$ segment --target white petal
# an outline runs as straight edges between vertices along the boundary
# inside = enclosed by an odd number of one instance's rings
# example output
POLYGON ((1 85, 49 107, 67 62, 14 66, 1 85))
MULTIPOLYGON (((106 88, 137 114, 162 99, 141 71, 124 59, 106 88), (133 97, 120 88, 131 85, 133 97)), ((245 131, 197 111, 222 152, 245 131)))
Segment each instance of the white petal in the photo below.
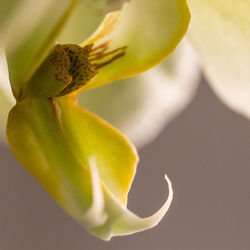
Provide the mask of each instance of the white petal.
POLYGON ((84 224, 85 229, 90 229, 96 226, 102 225, 105 221, 107 219, 107 215, 104 212, 104 199, 102 189, 100 182, 98 170, 96 163, 96 161, 94 157, 90 157, 89 161, 90 171, 91 169, 92 183, 92 205, 82 217, 83 218, 79 218, 80 222, 80 223, 84 224))
POLYGON ((225 104, 234 110, 250 118, 250 30, 250 1, 242 0, 211 0, 207 1, 193 0, 188 1, 190 8, 192 17, 188 34, 191 42, 201 58, 202 66, 204 66, 205 73, 212 87, 225 104))
POLYGON ((15 100, 12 94, 8 76, 8 71, 7 67, 6 58, 3 50, 0 46, 0 143, 3 143, 7 142, 6 135, 6 126, 8 114, 10 110, 14 105, 15 104, 15 100))
POLYGON ((5 55, 4 50, 1 46, 0 49, 0 91, 2 92, 13 106, 15 104, 15 100, 13 96, 9 79, 8 72, 8 68, 6 60, 6 56, 5 55))

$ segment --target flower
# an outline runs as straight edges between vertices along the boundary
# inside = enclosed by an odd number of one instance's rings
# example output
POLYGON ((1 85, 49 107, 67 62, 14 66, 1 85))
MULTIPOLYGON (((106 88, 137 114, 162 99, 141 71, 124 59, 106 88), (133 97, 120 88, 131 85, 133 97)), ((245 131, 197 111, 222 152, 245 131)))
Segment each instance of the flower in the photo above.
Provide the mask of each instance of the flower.
MULTIPOLYGON (((240 0, 213 0, 205 2, 197 0, 187 0, 192 16, 187 38, 198 54, 205 74, 214 90, 224 103, 233 109, 249 118, 250 114, 249 103, 249 55, 250 51, 249 42, 250 38, 249 27, 250 20, 248 14, 250 6, 246 1, 240 0)), ((12 85, 18 79, 27 78, 31 77, 44 60, 52 47, 54 37, 63 44, 68 43, 80 44, 96 26, 103 17, 105 13, 104 9, 108 11, 118 9, 121 5, 114 6, 111 4, 107 5, 108 1, 100 0, 94 2, 90 0, 79 1, 74 13, 66 23, 67 15, 71 13, 64 10, 69 9, 70 1, 64 1, 62 5, 57 1, 46 1, 40 2, 41 6, 35 1, 27 0, 26 6, 21 8, 17 12, 19 16, 17 14, 13 21, 13 8, 9 8, 0 15, 1 21, 0 31, 1 37, 5 37, 6 43, 5 49, 7 53, 11 80, 12 85), (37 9, 32 13, 38 13, 42 12, 42 15, 27 15, 27 6, 31 9, 37 9), (25 13, 25 18, 20 20, 21 13, 25 13), (88 2, 89 7, 87 13, 85 6, 88 2), (37 53, 42 46, 42 53, 37 53), (34 44, 34 35, 37 38, 34 44), (11 27, 7 31, 6 27, 11 27), (47 18, 53 16, 53 19, 47 18), (46 40, 47 36, 51 38, 46 40), (22 27, 26 27, 23 31, 22 27), (35 53, 38 57, 34 57, 35 53)), ((113 46, 113 50, 124 48, 125 55, 104 67, 102 67, 98 75, 91 81, 82 88, 85 89, 93 87, 115 80, 139 73, 159 62, 169 53, 164 52, 162 58, 153 56, 154 60, 145 65, 138 63, 142 68, 138 70, 137 65, 132 59, 126 62, 125 58, 130 59, 124 47, 131 48, 125 44, 120 44, 117 39, 126 37, 135 38, 135 41, 146 38, 152 37, 151 46, 156 40, 160 41, 162 37, 159 31, 167 34, 167 29, 161 29, 167 16, 169 20, 174 20, 176 12, 163 8, 164 4, 177 3, 181 3, 181 1, 158 1, 161 8, 157 9, 159 20, 164 18, 164 22, 156 22, 158 29, 151 22, 151 18, 145 17, 144 22, 139 22, 141 25, 140 30, 138 25, 132 33, 134 28, 126 30, 121 28, 112 34, 118 34, 114 40, 119 44, 113 46), (141 32, 146 27, 150 32, 149 36, 141 32), (127 30, 131 30, 128 36, 127 30), (131 62, 131 68, 127 67, 131 62)), ((100 127, 107 129, 107 125, 100 120, 79 108, 73 102, 74 97, 71 95, 67 97, 60 97, 57 102, 50 103, 55 110, 60 110, 60 115, 65 118, 62 128, 69 137, 67 141, 74 142, 73 146, 74 150, 69 149, 69 152, 75 152, 83 158, 84 154, 81 149, 87 150, 89 143, 82 143, 80 139, 76 135, 78 131, 75 120, 79 121, 76 114, 69 121, 64 117, 71 117, 72 113, 68 110, 75 110, 73 114, 82 113, 78 116, 92 117, 96 124, 101 123, 100 127)), ((112 98, 115 92, 117 100, 124 95, 123 89, 115 83, 106 87, 81 93, 80 101, 84 107, 90 107, 94 103, 94 110, 100 113, 104 110, 103 106, 109 102, 112 107, 112 98), (100 97, 104 92, 106 96, 104 104, 100 101, 100 97), (98 99, 98 103, 93 101, 94 98, 98 99)), ((39 103, 37 99, 33 102, 35 108, 33 111, 26 109, 30 103, 19 106, 27 116, 27 120, 31 121, 37 116, 41 118, 41 121, 33 121, 37 127, 51 114, 51 106, 49 109, 49 103, 39 103), (39 110, 44 106, 45 110, 39 110), (41 112, 40 116, 36 115, 41 112), (47 113, 47 117, 43 114, 47 113)), ((161 64, 158 68, 144 74, 131 81, 130 87, 134 91, 133 81, 147 81, 139 91, 144 90, 148 83, 155 90, 159 79, 165 79, 168 75, 161 64), (151 82, 156 80, 157 83, 151 82)), ((97 178, 101 178, 99 167, 101 161, 89 153, 84 163, 89 167, 91 178, 93 196, 102 193, 93 191, 101 189, 97 178)), ((134 124, 137 124, 142 131, 144 125, 147 129, 149 123, 141 119, 135 111, 136 119, 124 129, 141 144, 148 140, 145 134, 140 135, 134 124)), ((177 96, 189 92, 189 97, 180 100, 186 100, 182 107, 186 105, 196 86, 195 82, 191 87, 184 87, 187 85, 182 84, 177 96)), ((157 105, 155 100, 154 91, 151 91, 150 95, 147 95, 147 100, 143 99, 143 105, 147 105, 147 112, 153 104, 149 100, 154 100, 154 105, 157 105)), ((91 214, 91 211, 100 211, 95 213, 99 222, 108 218, 104 218, 110 213, 103 213, 103 209, 90 209, 87 214, 91 214)), ((130 144, 125 138, 122 145, 131 153, 128 153, 136 163, 136 155, 132 149, 130 144)), ((195 60, 191 60, 189 65, 194 73, 191 78, 197 80, 197 72, 195 60)), ((155 95, 160 98, 165 98, 163 91, 167 92, 170 89, 160 87, 155 95)), ((106 200, 102 198, 97 199, 99 206, 94 206, 95 202, 92 203, 93 207, 97 207, 101 208, 107 204, 106 200)), ((94 43, 97 47, 96 36, 86 41, 83 45, 94 43)), ((114 233, 111 229, 110 234, 94 233, 106 239, 114 233)), ((92 216, 84 216, 83 221, 86 228, 92 216)), ((174 113, 179 110, 179 102, 175 101, 173 105, 174 109, 174 113)), ((133 55, 139 56, 141 47, 135 45, 136 49, 133 55)), ((163 112, 159 114, 167 120, 166 115, 170 113, 163 108, 163 112)), ((129 12, 126 20, 123 25, 127 26, 131 12, 129 12)), ((177 82, 171 79, 175 84, 185 82, 185 77, 177 82)), ((124 117, 124 112, 117 112, 115 116, 124 117)), ((8 110, 10 106, 8 102, 1 99, 8 110)), ((152 46, 150 52, 156 51, 157 46, 152 46)), ((117 135, 117 131, 109 127, 110 131, 117 135)), ((152 112, 152 108, 149 115, 155 115, 159 112, 152 112)), ((137 14, 136 21, 132 24, 137 24, 137 20, 141 16, 137 14)), ((112 14, 111 20, 116 19, 115 14, 112 14)), ((126 1, 117 1, 116 3, 121 4, 126 1)), ((132 6, 135 0, 127 4, 132 6)), ((142 4, 144 1, 138 0, 137 2, 142 4)), ((165 102, 164 108, 170 103, 165 102)), ((42 153, 37 159, 43 158, 42 153)), ((132 111, 136 110, 132 104, 132 111)), ((104 114, 105 119, 110 117, 104 114)), ((153 136, 145 129, 148 135, 153 136)), ((27 80, 21 80, 20 82, 27 82, 27 80)), ((1 112, 7 113, 2 108, 1 112)), ((15 93, 15 85, 12 86, 15 93)), ((130 95, 130 89, 126 92, 130 95)), ((156 106, 155 110, 161 110, 156 106)), ((148 120, 154 120, 150 116, 148 120)), ((116 138, 112 143, 116 144, 116 138)), ((11 1, 5 3, 7 6, 11 1)), ((158 126, 154 131, 159 130, 158 126)), ((18 147, 22 148, 23 143, 18 147)), ((141 10, 145 7, 141 5, 141 10)), ((135 13, 139 13, 137 8, 135 13)), ((127 116, 124 120, 129 120, 127 116)), ((102 43, 101 39, 97 42, 102 43)), ((110 31, 110 25, 107 31, 110 31)), ((107 58, 105 56, 103 63, 107 58)), ((118 138, 124 138, 119 135, 118 138)), ((100 138, 95 141, 101 141, 100 138)), ((64 203, 62 206, 67 207, 64 203)), ((69 212, 73 209, 70 207, 69 212)), ((128 102, 123 102, 127 105, 128 102)), ((77 3, 72 2, 73 5, 77 3)), ((91 133, 95 134, 93 130, 91 133)), ((104 191, 104 198, 106 194, 104 191)), ((138 96, 136 98, 138 102, 138 96)))
MULTIPOLYGON (((169 208, 172 198, 172 189, 170 180, 166 177, 169 189, 169 196, 162 208, 152 216, 143 219, 134 214, 127 209, 127 197, 136 169, 138 159, 136 151, 130 142, 116 130, 101 119, 79 107, 76 103, 77 92, 100 86, 109 82, 141 73, 163 60, 173 51, 187 30, 189 19, 189 12, 185 0, 164 0, 153 2, 143 0, 131 1, 125 4, 121 10, 109 13, 97 30, 92 36, 79 45, 71 41, 62 43, 64 35, 59 33, 65 28, 67 33, 74 32, 74 21, 80 17, 78 11, 87 1, 52 1, 34 2, 27 0, 26 4, 18 9, 13 20, 8 21, 8 28, 0 33, 4 40, 4 47, 7 59, 12 90, 16 100, 16 104, 10 112, 7 127, 7 134, 10 145, 17 159, 44 187, 61 206, 65 210, 91 233, 105 240, 109 240, 112 236, 129 234, 150 228, 158 224, 169 208), (33 12, 27 14, 27 8, 38 8, 41 14, 36 17, 33 12), (66 27, 66 23, 71 15, 71 20, 66 27), (142 32, 145 27, 149 32, 142 32), (158 26, 164 27, 161 31, 158 26), (54 39, 58 41, 55 46, 54 39)), ((78 40, 79 29, 76 34, 72 34, 71 40, 78 40)))

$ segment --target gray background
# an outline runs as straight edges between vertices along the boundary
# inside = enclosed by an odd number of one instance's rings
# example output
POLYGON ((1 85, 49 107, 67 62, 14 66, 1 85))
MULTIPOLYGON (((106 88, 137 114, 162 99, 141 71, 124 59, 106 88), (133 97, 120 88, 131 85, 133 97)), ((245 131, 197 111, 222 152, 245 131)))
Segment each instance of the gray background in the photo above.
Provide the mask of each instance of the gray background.
POLYGON ((135 212, 143 216, 149 215, 159 208, 166 197, 166 185, 163 177, 166 172, 171 179, 174 189, 174 201, 167 215, 157 228, 130 236, 114 238, 109 242, 104 242, 91 236, 65 213, 60 208, 35 180, 21 167, 13 157, 9 149, 2 146, 0 148, 0 197, 1 201, 0 212, 0 250, 7 250, 113 250, 209 250, 250 250, 250 185, 249 181, 250 169, 250 122, 226 108, 215 96, 204 81, 200 86, 196 97, 183 113, 169 125, 155 141, 140 151, 140 162, 135 180, 130 193, 128 206, 135 212))

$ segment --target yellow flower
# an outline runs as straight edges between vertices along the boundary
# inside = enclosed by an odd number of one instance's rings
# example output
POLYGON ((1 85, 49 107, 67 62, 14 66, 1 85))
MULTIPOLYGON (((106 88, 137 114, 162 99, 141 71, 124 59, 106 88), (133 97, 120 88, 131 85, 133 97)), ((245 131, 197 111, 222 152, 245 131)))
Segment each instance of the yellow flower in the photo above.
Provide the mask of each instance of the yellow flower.
POLYGON ((78 12, 88 1, 49 1, 39 2, 27 0, 26 7, 22 5, 13 18, 9 21, 8 28, 0 33, 4 38, 4 46, 8 64, 11 84, 16 104, 9 114, 7 132, 9 143, 15 155, 21 164, 36 178, 61 206, 66 211, 91 233, 105 240, 109 240, 112 236, 129 234, 150 228, 158 224, 169 208, 172 198, 172 190, 170 181, 166 178, 169 188, 169 197, 160 210, 148 218, 141 218, 131 212, 127 208, 127 197, 136 169, 138 159, 136 151, 130 142, 116 130, 101 119, 77 106, 76 101, 76 95, 80 91, 100 86, 109 82, 138 74, 154 66, 166 58, 175 48, 187 30, 190 16, 185 0, 161 0, 157 1, 137 0, 126 2, 121 10, 109 13, 94 34, 79 45, 74 44, 81 32, 71 36, 73 41, 65 41, 64 33, 59 34, 65 26, 65 34, 74 31, 74 22, 79 16, 78 12), (31 7, 40 9, 40 16, 26 11, 31 7))

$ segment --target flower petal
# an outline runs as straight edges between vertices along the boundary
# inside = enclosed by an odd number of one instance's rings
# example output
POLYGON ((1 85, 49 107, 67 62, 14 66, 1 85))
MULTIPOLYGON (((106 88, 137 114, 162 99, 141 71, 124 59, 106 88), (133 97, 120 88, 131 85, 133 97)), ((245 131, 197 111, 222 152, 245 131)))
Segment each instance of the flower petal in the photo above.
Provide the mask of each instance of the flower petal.
POLYGON ((6 126, 7 121, 8 113, 14 105, 15 104, 15 100, 12 94, 8 76, 8 71, 6 59, 3 49, 4 48, 0 48, 0 143, 5 142, 6 126))
POLYGON ((90 83, 83 87, 83 89, 96 87, 105 83, 135 75, 145 71, 165 59, 175 48, 186 32, 189 22, 190 17, 188 8, 185 0, 160 0, 156 1, 134 0, 124 4, 123 9, 120 11, 109 13, 95 34, 83 44, 94 43, 93 57, 92 61, 99 69, 99 74, 92 79, 90 83))
POLYGON ((4 96, 8 99, 9 103, 13 105, 15 104, 15 100, 12 93, 8 74, 8 68, 6 58, 4 51, 4 49, 0 47, 0 92, 1 90, 4 96))
POLYGON ((104 199, 101 183, 99 177, 98 169, 97 167, 95 158, 91 156, 89 159, 89 164, 92 177, 92 203, 88 210, 86 212, 79 220, 84 226, 86 229, 90 229, 97 226, 104 224, 107 218, 107 214, 104 211, 105 202, 104 199))
POLYGON ((8 114, 12 107, 11 103, 9 101, 0 89, 0 122, 0 144, 4 143, 2 142, 7 142, 5 137, 6 131, 6 126, 8 114))
POLYGON ((89 169, 83 165, 75 154, 73 149, 68 142, 63 133, 61 128, 58 110, 56 104, 52 101, 48 99, 38 99, 25 99, 17 104, 11 111, 8 118, 7 133, 8 139, 13 152, 23 167, 33 175, 62 207, 65 210, 73 217, 78 219, 84 214, 91 205, 92 201, 92 189, 91 174, 89 169))
POLYGON ((250 118, 250 42, 250 2, 243 0, 213 0, 207 1, 193 0, 189 0, 190 9, 192 14, 192 18, 189 31, 189 35, 190 39, 201 58, 202 65, 204 66, 205 73, 212 87, 223 102, 234 110, 250 118))
POLYGON ((63 131, 64 131, 75 152, 82 161, 84 165, 88 166, 89 158, 90 156, 95 158, 101 180, 114 196, 124 204, 127 202, 127 195, 131 185, 135 173, 137 161, 137 156, 136 151, 132 145, 128 140, 112 127, 101 119, 77 106, 72 96, 67 96, 57 99, 60 110, 60 117, 63 131))
POLYGON ((17 97, 25 84, 30 78, 37 68, 45 58, 48 52, 54 44, 56 37, 67 20, 76 3, 76 0, 67 0, 63 1, 57 0, 46 0, 42 1, 38 0, 25 0, 19 7, 13 15, 8 25, 8 29, 5 34, 4 38, 6 55, 7 55, 11 83, 14 94, 17 97))

